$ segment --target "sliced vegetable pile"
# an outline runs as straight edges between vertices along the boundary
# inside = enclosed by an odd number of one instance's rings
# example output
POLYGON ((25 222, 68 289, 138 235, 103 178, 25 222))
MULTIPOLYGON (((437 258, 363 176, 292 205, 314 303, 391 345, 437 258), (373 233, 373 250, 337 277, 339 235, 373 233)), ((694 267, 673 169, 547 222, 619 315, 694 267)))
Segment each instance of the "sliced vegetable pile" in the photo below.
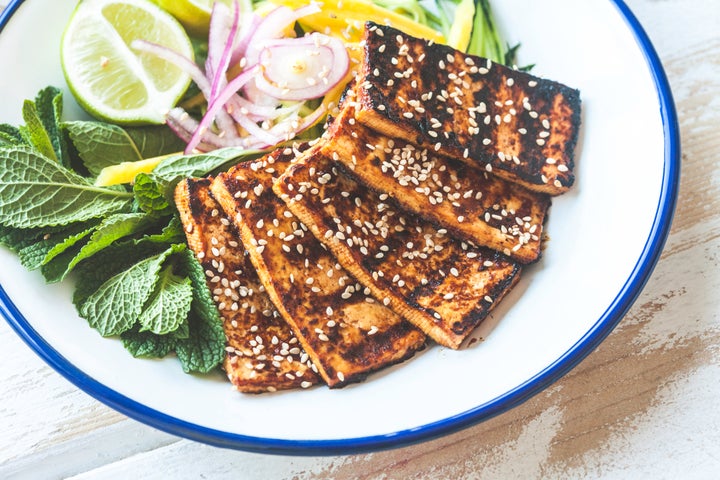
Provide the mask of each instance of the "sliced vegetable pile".
POLYGON ((275 8, 263 18, 249 10, 241 13, 240 4, 235 0, 230 8, 222 3, 215 3, 211 15, 207 57, 203 70, 189 59, 165 47, 147 42, 135 41, 131 46, 138 50, 152 53, 173 63, 188 73, 204 96, 208 106, 199 122, 180 107, 173 108, 167 115, 167 124, 188 143, 184 152, 208 151, 223 147, 267 148, 294 137, 323 118, 328 106, 323 103, 307 112, 308 105, 304 102, 324 96, 346 77, 349 67, 349 56, 343 44, 337 39, 318 33, 311 33, 303 37, 287 36, 299 18, 320 10, 316 4, 294 10, 286 7, 275 8), (230 75, 229 69, 241 70, 236 76, 230 75))

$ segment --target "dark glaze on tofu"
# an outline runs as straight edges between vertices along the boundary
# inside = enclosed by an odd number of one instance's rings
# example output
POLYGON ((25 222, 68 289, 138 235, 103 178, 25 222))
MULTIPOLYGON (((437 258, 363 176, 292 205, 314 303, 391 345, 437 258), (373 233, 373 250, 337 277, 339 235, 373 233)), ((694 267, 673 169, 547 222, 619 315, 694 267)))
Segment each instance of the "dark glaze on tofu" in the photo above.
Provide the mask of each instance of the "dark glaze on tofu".
POLYGON ((290 161, 298 152, 289 148, 284 151, 276 151, 258 160, 239 164, 226 173, 218 175, 211 188, 223 208, 239 227, 241 238, 248 247, 251 259, 266 290, 282 315, 294 331, 317 370, 329 387, 338 387, 364 379, 371 372, 409 358, 425 344, 425 335, 388 308, 372 298, 288 209, 272 190, 273 181, 288 167, 290 161))
POLYGON ((320 378, 313 370, 312 363, 302 360, 304 352, 293 332, 278 313, 267 294, 263 290, 261 283, 234 226, 226 217, 210 193, 211 179, 183 179, 175 189, 175 199, 189 245, 206 272, 206 282, 220 313, 227 341, 226 354, 223 367, 230 381, 237 390, 246 393, 256 393, 309 387, 320 382, 320 378))
POLYGON ((543 226, 550 201, 549 195, 534 192, 452 158, 439 155, 429 149, 415 146, 407 141, 391 138, 373 131, 355 121, 352 98, 348 97, 342 110, 330 125, 326 141, 322 145, 322 153, 344 164, 353 176, 367 187, 388 195, 409 211, 448 230, 452 235, 501 252, 513 259, 525 264, 536 261, 540 257, 543 226))
POLYGON ((289 208, 335 256, 340 264, 368 289, 374 297, 400 314, 440 344, 457 349, 462 342, 518 280, 521 266, 500 253, 451 238, 446 231, 401 210, 385 195, 374 192, 355 181, 345 172, 342 164, 316 151, 309 151, 298 159, 275 183, 274 190, 287 204, 289 208))
POLYGON ((483 169, 534 191, 557 195, 566 192, 574 183, 574 153, 580 125, 580 96, 578 91, 556 82, 544 79, 494 63, 480 57, 468 55, 447 46, 408 36, 390 27, 368 23, 365 30, 364 57, 356 83, 356 117, 359 122, 392 138, 400 138, 483 169))

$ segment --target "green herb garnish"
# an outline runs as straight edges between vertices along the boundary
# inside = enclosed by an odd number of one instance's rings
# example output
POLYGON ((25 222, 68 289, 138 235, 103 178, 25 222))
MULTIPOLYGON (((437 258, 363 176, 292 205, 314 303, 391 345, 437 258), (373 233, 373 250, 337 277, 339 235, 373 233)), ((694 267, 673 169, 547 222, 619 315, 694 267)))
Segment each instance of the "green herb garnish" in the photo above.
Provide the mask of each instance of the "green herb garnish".
POLYGON ((49 86, 23 105, 24 126, 0 125, 0 243, 17 253, 25 268, 39 271, 47 282, 59 282, 72 275, 75 285, 73 301, 79 314, 103 336, 119 336, 130 353, 138 357, 163 357, 175 351, 184 371, 204 373, 215 369, 223 361, 226 341, 219 315, 206 285, 204 271, 186 245, 184 233, 173 203, 173 190, 178 181, 189 176, 202 176, 226 167, 246 157, 257 157, 261 152, 230 148, 195 156, 174 154, 185 146, 165 127, 125 127, 94 121, 61 122, 62 98, 60 90, 49 86), (95 185, 95 178, 106 166, 164 155, 169 155, 151 174, 138 174, 132 186, 99 187, 95 185))

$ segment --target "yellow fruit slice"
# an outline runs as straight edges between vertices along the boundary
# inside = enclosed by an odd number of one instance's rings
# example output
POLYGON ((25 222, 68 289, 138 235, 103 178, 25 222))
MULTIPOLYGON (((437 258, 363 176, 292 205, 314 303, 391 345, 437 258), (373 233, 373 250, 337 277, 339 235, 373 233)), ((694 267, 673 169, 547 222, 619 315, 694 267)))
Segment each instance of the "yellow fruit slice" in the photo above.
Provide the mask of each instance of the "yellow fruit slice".
POLYGON ((103 120, 120 124, 130 124, 163 123, 167 111, 172 108, 188 87, 190 80, 189 76, 173 65, 151 54, 136 51, 130 46, 134 40, 141 39, 162 45, 193 59, 193 49, 185 30, 171 15, 148 0, 82 0, 78 5, 65 29, 61 43, 61 63, 68 86, 80 105, 92 115, 103 120))
POLYGON ((153 171, 158 164, 167 158, 183 153, 179 152, 176 154, 172 154, 161 156, 130 162, 123 162, 119 164, 106 167, 101 170, 95 181, 95 186, 107 186, 130 183, 133 182, 137 174, 142 173, 149 173, 153 171))
MULTIPOLYGON (((299 20, 300 24, 318 32, 334 35, 344 40, 355 42, 359 41, 363 27, 365 21, 372 21, 378 24, 389 25, 400 30, 409 35, 427 39, 440 43, 446 43, 442 34, 427 26, 417 22, 399 13, 382 7, 369 0, 326 0, 321 3, 321 12, 309 15, 299 20)), ((269 0, 273 3, 294 8, 304 7, 315 0, 269 0)))

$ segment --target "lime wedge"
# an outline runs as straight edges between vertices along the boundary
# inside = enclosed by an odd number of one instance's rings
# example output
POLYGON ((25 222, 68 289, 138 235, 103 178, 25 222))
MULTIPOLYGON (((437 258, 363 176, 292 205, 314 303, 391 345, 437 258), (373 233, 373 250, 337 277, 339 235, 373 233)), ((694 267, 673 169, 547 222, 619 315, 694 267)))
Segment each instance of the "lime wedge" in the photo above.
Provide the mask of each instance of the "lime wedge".
POLYGON ((141 39, 165 46, 189 58, 193 58, 192 45, 183 27, 169 14, 148 0, 82 0, 76 8, 64 32, 61 44, 61 63, 68 86, 80 105, 92 115, 103 120, 120 124, 164 123, 166 111, 173 107, 186 90, 190 82, 189 76, 173 65, 151 54, 134 51, 130 46, 133 40, 141 39))

